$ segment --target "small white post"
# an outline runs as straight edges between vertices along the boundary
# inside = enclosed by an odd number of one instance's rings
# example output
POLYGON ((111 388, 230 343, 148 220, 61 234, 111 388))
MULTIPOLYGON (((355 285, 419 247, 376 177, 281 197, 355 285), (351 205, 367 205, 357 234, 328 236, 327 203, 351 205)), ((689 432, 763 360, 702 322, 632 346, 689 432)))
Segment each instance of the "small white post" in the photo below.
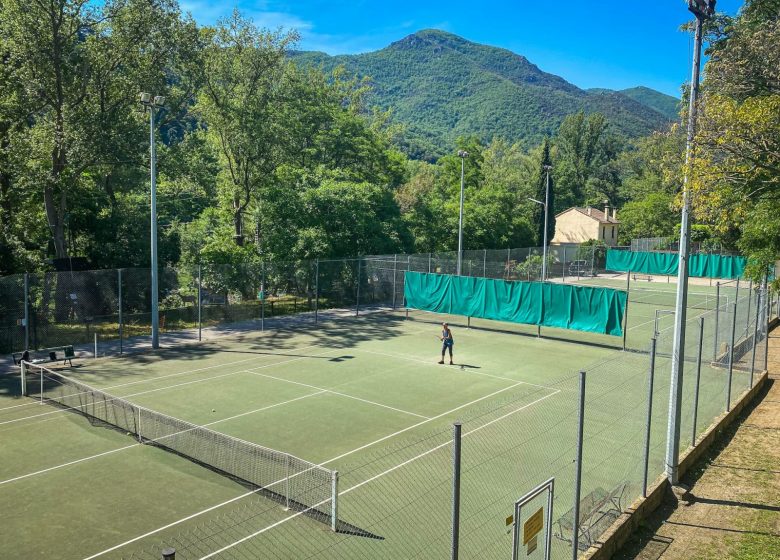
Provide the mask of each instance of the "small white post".
POLYGON ((333 532, 337 532, 338 510, 338 471, 333 471, 332 476, 332 496, 331 519, 331 528, 333 532))
POLYGON ((23 396, 27 396, 29 394, 27 393, 26 374, 27 366, 25 361, 23 359, 20 363, 21 369, 21 392, 23 396))

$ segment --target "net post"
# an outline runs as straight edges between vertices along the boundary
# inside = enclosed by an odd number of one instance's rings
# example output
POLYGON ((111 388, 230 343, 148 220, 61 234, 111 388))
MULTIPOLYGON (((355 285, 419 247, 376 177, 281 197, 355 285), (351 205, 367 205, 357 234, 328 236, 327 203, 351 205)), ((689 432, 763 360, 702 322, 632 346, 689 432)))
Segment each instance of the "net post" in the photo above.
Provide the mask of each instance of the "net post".
POLYGON ((141 427, 141 408, 137 406, 137 435, 139 443, 143 444, 143 439, 141 427))
POLYGON ((43 404, 44 384, 44 380, 43 367, 39 366, 40 378, 40 401, 39 401, 41 405, 43 404))
POLYGON ((713 362, 717 360, 717 353, 719 333, 719 323, 720 301, 720 283, 719 280, 716 284, 716 301, 714 337, 713 362))
POLYGON ((120 356, 123 352, 123 303, 122 280, 122 269, 117 270, 118 301, 118 323, 119 345, 119 350, 120 356))
POLYGON ((290 509, 290 466, 291 458, 289 454, 286 454, 286 468, 285 489, 286 505, 285 509, 288 510, 290 509))
POLYGON ((393 288, 392 303, 392 309, 395 310, 396 308, 396 293, 397 271, 397 254, 394 254, 393 275, 393 280, 392 284, 393 288))
POLYGON ((361 260, 359 256, 357 259, 357 277, 356 300, 356 306, 355 315, 359 317, 360 301, 360 296, 361 264, 361 260))
POLYGON ((579 376, 579 394, 577 448, 576 454, 575 477, 574 497, 572 525, 572 560, 577 560, 579 551, 578 545, 579 539, 580 515, 580 505, 582 474, 582 466, 583 444, 585 395, 586 371, 580 371, 579 376))
POLYGON ((317 257, 315 260, 315 313, 314 311, 315 324, 319 323, 318 322, 319 294, 319 260, 317 257))
POLYGON ((652 420, 654 380, 654 376, 656 357, 657 340, 654 336, 651 340, 650 363, 648 385, 647 410, 645 432, 644 453, 643 476, 642 497, 647 498, 650 445, 652 420))
POLYGON ((338 513, 338 483, 339 475, 338 471, 332 471, 331 483, 332 483, 331 515, 331 529, 333 532, 337 532, 338 513))
POLYGON ((758 343, 759 329, 759 322, 761 318, 761 292, 759 289, 756 305, 755 323, 754 328, 752 349, 751 364, 749 386, 752 390, 753 385, 756 359, 756 351, 758 343))
POLYGON ((21 394, 24 396, 28 396, 27 386, 26 379, 27 366, 25 361, 21 359, 20 363, 21 387, 21 394))
POLYGON ((630 280, 631 276, 630 271, 627 271, 627 278, 626 291, 627 295, 626 302, 626 306, 624 312, 623 323, 623 333, 622 348, 625 352, 626 348, 628 326, 628 316, 630 296, 630 280))
POLYGON ((460 421, 453 424, 453 447, 452 458, 453 478, 452 501, 452 519, 451 534, 452 538, 451 547, 451 560, 458 560, 459 550, 460 507, 461 479, 461 453, 462 425, 460 421))
POLYGON ((470 329, 470 326, 471 316, 467 316, 467 328, 470 329))
POLYGON ((265 284, 265 261, 261 261, 261 282, 260 287, 261 301, 261 332, 264 332, 265 306, 266 293, 265 284))
POLYGON ((24 279, 24 312, 25 334, 24 349, 29 351, 30 345, 30 324, 29 301, 29 273, 25 272, 24 279))
POLYGON ((692 427, 691 446, 695 446, 697 437, 697 431, 698 409, 700 386, 704 332, 704 317, 699 317, 699 332, 697 358, 697 364, 695 386, 694 390, 693 411, 692 427))
POLYGON ((198 282, 197 289, 197 293, 198 305, 197 309, 198 321, 198 341, 202 341, 202 271, 201 264, 198 264, 198 268, 197 273, 198 274, 197 281, 198 282))
POLYGON ((175 548, 169 547, 167 547, 161 551, 161 554, 162 560, 175 560, 176 555, 176 551, 175 548))
POLYGON ((729 357, 728 375, 727 379, 726 412, 730 412, 730 405, 733 373, 734 349, 736 326, 737 303, 735 302, 732 306, 733 315, 732 320, 731 336, 730 340, 729 357))

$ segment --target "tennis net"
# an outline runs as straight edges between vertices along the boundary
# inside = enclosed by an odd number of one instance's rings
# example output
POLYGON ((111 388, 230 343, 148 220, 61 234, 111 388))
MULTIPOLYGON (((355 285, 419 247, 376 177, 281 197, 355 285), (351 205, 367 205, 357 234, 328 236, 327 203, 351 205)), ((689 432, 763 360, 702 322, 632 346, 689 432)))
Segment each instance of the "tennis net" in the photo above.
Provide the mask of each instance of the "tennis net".
POLYGON ((156 446, 172 452, 257 490, 261 494, 298 511, 303 511, 335 529, 337 520, 337 473, 289 454, 255 444, 145 408, 80 382, 40 365, 24 363, 23 374, 23 394, 37 398, 42 402, 75 411, 89 419, 123 431, 137 438, 139 442, 156 446))
MULTIPOLYGON (((636 288, 632 286, 629 292, 629 303, 646 304, 658 307, 665 307, 674 308, 676 304, 676 292, 674 291, 645 289, 641 288, 636 288)), ((696 309, 713 310, 720 305, 723 306, 727 301, 726 296, 721 296, 719 302, 716 293, 700 292, 688 292, 687 299, 687 307, 696 309)))

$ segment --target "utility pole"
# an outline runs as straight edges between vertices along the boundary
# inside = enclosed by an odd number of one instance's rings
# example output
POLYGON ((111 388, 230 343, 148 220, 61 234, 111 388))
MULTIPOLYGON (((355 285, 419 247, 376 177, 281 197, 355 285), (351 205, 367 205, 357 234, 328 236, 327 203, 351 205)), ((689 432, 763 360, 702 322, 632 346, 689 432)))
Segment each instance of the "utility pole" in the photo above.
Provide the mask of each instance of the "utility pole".
POLYGON ((683 204, 680 235, 678 276, 671 375, 666 457, 666 474, 670 483, 675 485, 678 481, 680 427, 685 346, 685 334, 690 237, 689 233, 691 205, 690 187, 697 117, 697 101, 699 88, 703 27, 703 22, 714 14, 716 0, 688 0, 688 8, 696 16, 692 76, 690 93, 685 166, 683 190, 683 204))
POLYGON ((460 195, 459 225, 458 242, 457 272, 457 276, 461 276, 463 248, 463 221, 464 199, 465 173, 465 159, 470 155, 464 150, 459 150, 457 154, 461 159, 461 172, 460 195))
POLYGON ((152 339, 152 348, 159 349, 159 311, 158 278, 157 231, 156 180, 156 154, 155 131, 155 112, 162 108, 165 98, 157 95, 153 99, 149 93, 140 93, 140 103, 149 110, 150 118, 150 173, 151 191, 150 195, 151 205, 151 313, 152 339))

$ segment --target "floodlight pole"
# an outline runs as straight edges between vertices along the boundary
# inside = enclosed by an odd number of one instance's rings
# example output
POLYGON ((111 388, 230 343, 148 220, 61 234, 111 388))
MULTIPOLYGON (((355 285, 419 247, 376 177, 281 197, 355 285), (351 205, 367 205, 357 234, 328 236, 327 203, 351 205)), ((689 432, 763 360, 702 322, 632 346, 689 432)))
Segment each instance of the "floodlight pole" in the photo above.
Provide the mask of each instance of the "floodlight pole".
POLYGON ((140 93, 140 103, 149 110, 150 118, 150 173, 151 229, 150 234, 151 240, 151 311, 152 345, 154 349, 159 348, 159 318, 158 273, 157 230, 156 172, 155 115, 155 111, 163 106, 165 97, 155 96, 153 100, 148 93, 140 93))
POLYGON ((547 281, 547 265, 548 243, 548 228, 549 206, 549 188, 550 172, 553 166, 549 165, 543 165, 546 175, 545 199, 544 206, 544 222, 543 245, 542 282, 547 281))
POLYGON ((458 243, 457 270, 457 275, 460 276, 462 267, 463 243, 463 222, 464 200, 465 172, 465 160, 469 154, 464 150, 459 150, 457 154, 461 159, 461 171, 460 194, 459 220, 458 243))
POLYGON ((691 205, 690 187, 697 116, 697 100, 699 88, 701 51, 702 47, 703 21, 714 13, 715 0, 689 0, 689 10, 696 16, 692 76, 690 95, 683 191, 683 204, 680 235, 678 277, 676 304, 668 421, 666 459, 666 474, 670 483, 674 486, 678 481, 682 387, 682 379, 684 367, 688 269, 690 238, 689 234, 691 205))

